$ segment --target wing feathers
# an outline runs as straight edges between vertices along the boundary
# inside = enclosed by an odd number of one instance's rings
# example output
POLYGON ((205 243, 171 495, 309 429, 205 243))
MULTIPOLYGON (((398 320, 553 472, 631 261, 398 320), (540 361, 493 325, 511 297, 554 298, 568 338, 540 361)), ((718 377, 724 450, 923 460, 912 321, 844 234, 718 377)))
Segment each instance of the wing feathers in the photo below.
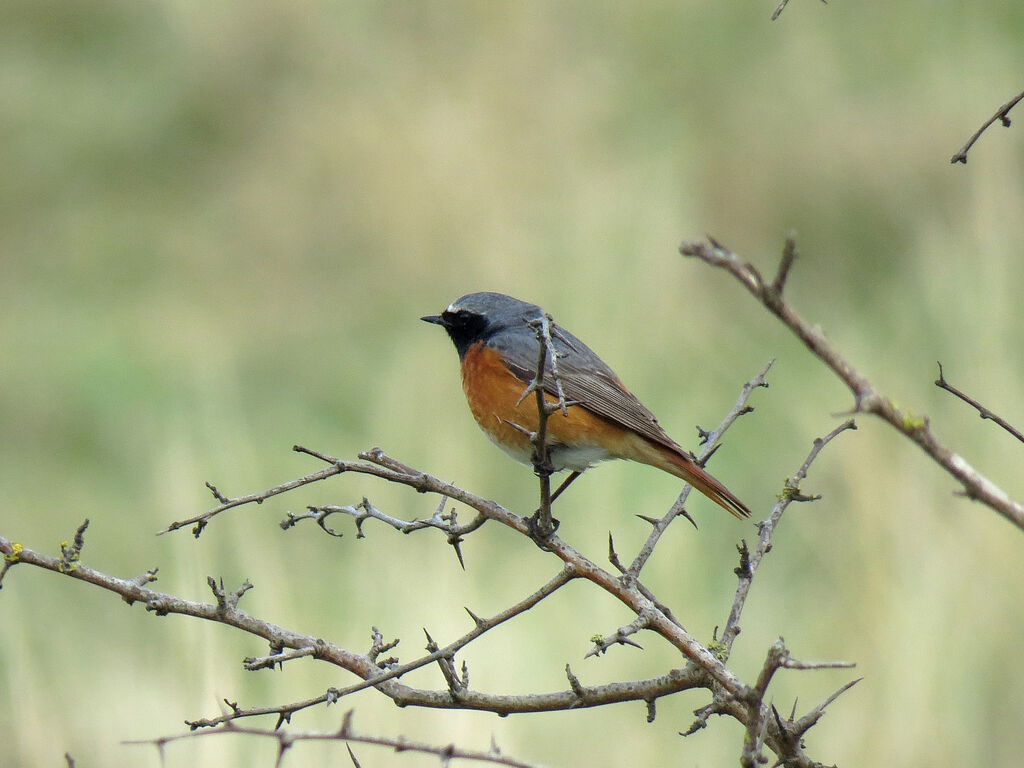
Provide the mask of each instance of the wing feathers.
MULTIPOLYGON (((631 430, 656 443, 682 453, 682 449, 659 425, 656 418, 622 383, 613 371, 584 343, 561 327, 552 326, 552 342, 558 355, 559 380, 566 398, 584 408, 619 425, 631 430)), ((533 331, 524 326, 522 333, 506 334, 499 350, 509 369, 525 384, 533 380, 536 372, 538 343, 533 331)), ((545 391, 554 396, 558 395, 549 360, 545 368, 545 391)))

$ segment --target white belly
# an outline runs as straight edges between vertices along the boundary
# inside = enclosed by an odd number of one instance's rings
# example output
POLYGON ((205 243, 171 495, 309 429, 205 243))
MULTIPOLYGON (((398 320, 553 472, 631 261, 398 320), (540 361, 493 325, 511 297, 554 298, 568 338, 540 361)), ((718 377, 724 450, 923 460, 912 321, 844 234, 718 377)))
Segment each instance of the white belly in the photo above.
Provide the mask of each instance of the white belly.
MULTIPOLYGON (((602 461, 617 458, 601 447, 593 444, 571 447, 563 444, 555 443, 549 445, 549 456, 556 471, 568 470, 581 472, 602 461)), ((515 446, 504 445, 492 437, 492 441, 500 448, 517 461, 528 465, 532 465, 532 450, 522 450, 515 446)))

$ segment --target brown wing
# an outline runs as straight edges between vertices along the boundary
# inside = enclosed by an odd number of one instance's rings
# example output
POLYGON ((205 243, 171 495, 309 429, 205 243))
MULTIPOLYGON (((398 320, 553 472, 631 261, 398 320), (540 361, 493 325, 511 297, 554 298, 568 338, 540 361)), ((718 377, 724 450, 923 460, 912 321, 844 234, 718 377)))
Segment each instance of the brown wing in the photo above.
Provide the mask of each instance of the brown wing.
MULTIPOLYGON (((566 399, 612 422, 634 431, 652 441, 682 453, 682 449, 659 425, 656 418, 622 383, 612 369, 581 341, 564 329, 553 325, 553 343, 558 355, 558 377, 566 399)), ((526 384, 535 377, 539 348, 535 333, 524 324, 521 330, 511 328, 490 341, 498 348, 510 370, 526 384)), ((549 360, 545 372, 545 391, 554 396, 558 395, 549 360)))

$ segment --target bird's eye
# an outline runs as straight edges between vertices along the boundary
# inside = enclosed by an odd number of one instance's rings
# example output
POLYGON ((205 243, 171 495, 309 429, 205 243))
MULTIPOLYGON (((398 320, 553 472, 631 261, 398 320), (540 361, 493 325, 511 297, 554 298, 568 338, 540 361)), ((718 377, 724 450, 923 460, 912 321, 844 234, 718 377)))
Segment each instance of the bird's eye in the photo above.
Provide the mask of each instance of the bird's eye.
POLYGON ((444 317, 453 324, 463 326, 469 324, 474 316, 472 312, 463 309, 453 312, 445 312, 444 317))
POLYGON ((445 311, 442 315, 445 325, 450 329, 464 335, 474 335, 479 333, 486 325, 486 318, 479 313, 464 309, 453 310, 445 311))

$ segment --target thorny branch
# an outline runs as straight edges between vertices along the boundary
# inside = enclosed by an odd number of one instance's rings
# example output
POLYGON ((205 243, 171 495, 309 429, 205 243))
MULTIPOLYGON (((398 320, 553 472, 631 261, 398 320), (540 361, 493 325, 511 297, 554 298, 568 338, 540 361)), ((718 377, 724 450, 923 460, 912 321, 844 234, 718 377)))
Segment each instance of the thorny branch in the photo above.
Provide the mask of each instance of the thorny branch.
MULTIPOLYGON (((756 713, 749 717, 740 763, 743 768, 756 768, 766 762, 761 753, 765 738, 769 732, 769 723, 774 724, 787 747, 791 749, 798 744, 804 733, 820 716, 815 719, 783 722, 772 704, 765 704, 764 699, 773 676, 780 669, 794 669, 803 670, 837 668, 850 668, 855 666, 848 662, 802 662, 793 658, 784 644, 783 638, 779 638, 769 649, 764 664, 753 689, 754 699, 758 705, 756 713)), ((819 706, 821 710, 858 681, 854 680, 844 685, 819 706)))
MULTIPOLYGON (((757 299, 804 343, 808 349, 837 375, 854 395, 853 413, 868 413, 879 417, 916 444, 960 483, 967 497, 985 504, 1024 531, 1024 507, 935 437, 932 432, 927 418, 895 404, 893 400, 879 392, 868 380, 845 359, 819 328, 805 322, 783 298, 784 278, 768 285, 754 265, 745 262, 713 238, 704 242, 683 242, 679 251, 685 256, 696 257, 708 264, 728 271, 757 299)), ((791 236, 787 241, 786 249, 796 254, 791 236)))
POLYGON ((293 451, 307 454, 326 462, 329 466, 306 476, 283 483, 261 492, 231 499, 212 489, 221 504, 201 514, 182 521, 172 522, 157 534, 164 534, 192 525, 195 537, 199 536, 211 519, 233 508, 253 503, 261 504, 266 500, 280 494, 345 473, 367 474, 389 481, 409 486, 422 493, 435 493, 462 503, 478 511, 481 515, 465 526, 453 526, 443 529, 451 535, 462 535, 478 528, 489 518, 509 513, 496 503, 427 474, 411 468, 387 456, 378 448, 360 453, 358 462, 342 460, 311 449, 296 445, 293 451))
MULTIPOLYGON (((770 360, 758 374, 744 385, 734 406, 715 430, 709 432, 699 429, 704 447, 696 457, 697 463, 703 467, 720 446, 721 437, 740 417, 753 411, 753 407, 747 405, 748 400, 755 389, 768 387, 767 375, 775 360, 770 360)), ((640 516, 652 525, 652 530, 644 544, 625 573, 630 578, 636 579, 653 552, 654 548, 671 522, 679 516, 687 516, 684 506, 693 487, 687 484, 680 493, 676 501, 664 516, 659 519, 640 516)))
MULTIPOLYGON (((89 582, 121 595, 129 603, 140 602, 157 615, 177 613, 227 624, 266 640, 270 646, 270 655, 245 660, 247 669, 267 669, 304 658, 332 664, 360 677, 359 683, 291 704, 246 709, 228 701, 229 711, 215 718, 187 722, 191 730, 228 725, 239 719, 268 714, 277 716, 277 727, 289 722, 293 713, 308 707, 336 701, 356 691, 372 686, 401 706, 481 710, 502 714, 593 707, 621 701, 643 701, 649 719, 654 719, 656 699, 684 690, 702 688, 712 691, 712 704, 698 711, 694 730, 703 725, 710 714, 728 714, 749 727, 756 721, 758 739, 789 765, 808 767, 816 764, 804 752, 798 733, 818 720, 825 705, 800 719, 768 718, 763 691, 742 681, 726 666, 721 648, 708 649, 691 636, 638 576, 643 559, 633 574, 625 570, 609 546, 616 573, 606 571, 552 532, 543 547, 563 561, 562 569, 542 587, 505 611, 484 620, 467 609, 474 626, 460 638, 442 647, 428 635, 427 654, 405 664, 380 656, 397 642, 385 643, 377 630, 369 653, 358 653, 309 635, 274 625, 240 611, 237 605, 250 584, 230 593, 215 579, 208 582, 217 602, 211 604, 188 601, 145 586, 155 578, 155 569, 133 580, 119 579, 91 569, 80 562, 84 526, 59 559, 40 554, 0 537, 0 549, 8 568, 17 563, 28 563, 89 582), (637 619, 606 638, 595 636, 593 653, 599 654, 616 645, 639 645, 631 636, 645 630, 665 639, 689 661, 685 666, 655 678, 586 686, 567 666, 568 690, 512 696, 471 690, 468 669, 456 670, 456 653, 489 630, 533 607, 573 579, 587 579, 625 604, 637 619), (445 683, 440 689, 412 688, 400 680, 408 671, 437 663, 445 683)), ((433 518, 410 523, 389 517, 366 502, 351 508, 321 508, 351 514, 359 522, 372 517, 407 532, 437 527, 451 537, 474 531, 486 520, 494 520, 528 536, 532 534, 529 521, 484 498, 405 465, 377 449, 360 454, 358 462, 344 461, 309 449, 295 448, 328 464, 327 468, 258 494, 231 499, 214 490, 220 506, 187 521, 170 525, 167 531, 194 524, 198 529, 225 510, 265 499, 347 471, 366 474, 442 497, 433 518), (449 500, 464 504, 478 512, 473 522, 461 527, 453 515, 442 514, 449 500)), ((749 408, 745 402, 754 388, 764 386, 768 366, 745 386, 736 406, 717 430, 705 434, 707 459, 724 430, 749 408)), ((816 450, 795 477, 802 477, 816 450)))
POLYGON ((533 764, 503 755, 493 741, 487 751, 461 749, 453 744, 441 746, 412 741, 402 737, 395 738, 356 733, 352 728, 353 709, 345 713, 340 729, 333 732, 307 732, 263 729, 240 727, 230 723, 220 729, 172 735, 149 740, 134 740, 122 742, 129 745, 151 745, 162 751, 165 745, 185 739, 216 736, 228 734, 263 737, 276 740, 278 744, 277 768, 282 767, 284 756, 297 742, 338 741, 376 746, 388 747, 398 752, 412 752, 433 755, 441 759, 443 766, 454 760, 461 760, 486 763, 514 768, 537 768, 533 764))
MULTIPOLYGON (((287 530, 304 520, 313 520, 330 536, 341 538, 343 534, 334 530, 327 526, 327 518, 334 514, 344 514, 352 517, 356 525, 356 538, 366 538, 361 526, 367 519, 376 519, 406 534, 427 528, 435 528, 447 534, 447 541, 453 548, 461 566, 465 569, 465 564, 460 545, 466 535, 477 529, 488 519, 483 513, 478 514, 469 524, 459 526, 457 513, 454 508, 445 514, 448 498, 442 496, 434 513, 430 518, 416 519, 409 521, 386 514, 377 508, 364 497, 357 505, 336 505, 310 506, 305 513, 288 512, 286 518, 280 522, 281 529, 287 530)), ((317 452, 306 449, 300 450, 325 460, 330 460, 317 452)))
POLYGON ((737 590, 731 610, 720 640, 725 658, 731 653, 732 646, 740 631, 739 621, 754 576, 764 556, 771 548, 772 537, 787 507, 794 501, 814 501, 821 498, 802 495, 800 488, 810 466, 822 449, 833 439, 846 430, 857 429, 853 419, 848 419, 825 436, 815 439, 811 450, 801 467, 792 477, 786 479, 785 486, 769 516, 758 524, 758 539, 753 552, 749 551, 745 539, 739 547, 740 564, 735 570, 738 580, 737 590))
POLYGON ((1018 440, 1024 443, 1024 434, 1004 419, 990 410, 986 407, 957 388, 949 384, 945 378, 941 362, 938 362, 939 378, 934 382, 936 386, 949 392, 977 410, 981 419, 986 420, 991 420, 1018 440))
MULTIPOLYGON (((383 648, 377 641, 378 630, 374 629, 375 641, 366 659, 378 668, 373 675, 364 677, 361 682, 340 689, 331 687, 324 695, 283 706, 245 710, 237 709, 213 718, 187 722, 190 728, 211 727, 240 718, 274 714, 286 719, 299 710, 325 703, 334 703, 343 698, 367 688, 380 686, 381 683, 399 678, 410 672, 443 659, 450 659, 471 642, 492 629, 529 610, 573 579, 573 573, 564 568, 537 590, 519 602, 489 618, 481 618, 467 608, 467 612, 474 623, 474 627, 459 638, 443 647, 432 650, 426 655, 405 664, 389 663, 382 664, 377 657, 383 648)), ((284 660, 280 653, 265 658, 270 666, 284 660)), ((493 710, 501 714, 508 713, 500 710, 493 710)))

